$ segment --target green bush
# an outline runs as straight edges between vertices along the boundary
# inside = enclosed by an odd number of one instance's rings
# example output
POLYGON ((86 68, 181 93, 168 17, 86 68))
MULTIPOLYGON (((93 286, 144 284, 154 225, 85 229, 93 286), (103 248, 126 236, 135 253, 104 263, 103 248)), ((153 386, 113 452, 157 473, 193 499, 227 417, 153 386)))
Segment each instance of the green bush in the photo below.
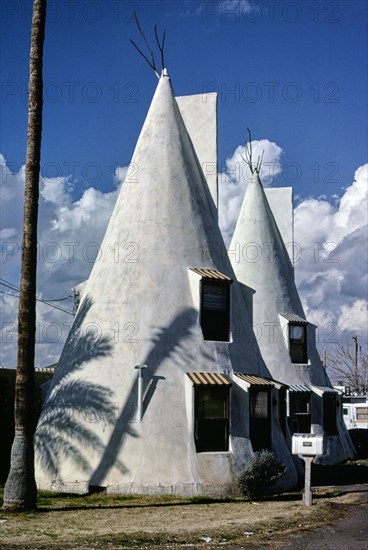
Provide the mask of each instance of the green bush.
POLYGON ((286 471, 285 466, 279 462, 271 451, 263 450, 256 453, 249 464, 247 468, 242 471, 237 480, 239 489, 242 495, 251 499, 259 498, 276 493, 275 492, 275 483, 286 471))

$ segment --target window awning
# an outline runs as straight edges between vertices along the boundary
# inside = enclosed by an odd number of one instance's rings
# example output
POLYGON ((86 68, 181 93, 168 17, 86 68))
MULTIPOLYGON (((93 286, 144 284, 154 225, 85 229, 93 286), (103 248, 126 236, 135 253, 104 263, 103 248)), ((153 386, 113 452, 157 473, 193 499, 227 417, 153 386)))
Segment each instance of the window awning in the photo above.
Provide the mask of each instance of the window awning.
POLYGON ((311 389, 306 386, 302 385, 289 385, 289 392, 299 392, 310 393, 311 391, 311 389))
POLYGON ((322 397, 325 394, 338 394, 339 392, 333 388, 320 386, 312 386, 311 388, 313 392, 317 394, 322 397))
POLYGON ((194 386, 207 385, 225 385, 229 386, 233 384, 230 378, 222 373, 208 372, 186 372, 187 375, 193 383, 194 386))
POLYGON ((307 325, 308 323, 306 320, 299 316, 295 314, 291 313, 280 313, 280 315, 286 319, 291 324, 298 324, 307 325))
POLYGON ((199 275, 203 278, 209 280, 214 280, 231 283, 234 281, 228 276, 219 271, 213 269, 201 268, 188 268, 192 271, 199 275))
POLYGON ((277 389, 279 390, 283 388, 285 390, 289 388, 289 386, 287 384, 279 382, 279 381, 273 379, 272 382, 276 388, 277 389))
POLYGON ((265 386, 274 386, 274 385, 273 381, 254 375, 239 373, 235 373, 236 376, 250 385, 265 386))

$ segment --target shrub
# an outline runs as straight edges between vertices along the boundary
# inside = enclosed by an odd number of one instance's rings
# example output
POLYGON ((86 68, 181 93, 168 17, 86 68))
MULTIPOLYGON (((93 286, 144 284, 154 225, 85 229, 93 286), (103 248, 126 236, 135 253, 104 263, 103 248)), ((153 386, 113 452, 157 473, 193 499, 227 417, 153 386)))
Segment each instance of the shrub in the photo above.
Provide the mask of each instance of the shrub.
POLYGON ((286 471, 285 466, 279 462, 271 451, 263 450, 256 453, 247 467, 247 468, 242 471, 237 480, 239 489, 242 495, 251 499, 258 498, 273 494, 275 493, 275 483, 286 471))

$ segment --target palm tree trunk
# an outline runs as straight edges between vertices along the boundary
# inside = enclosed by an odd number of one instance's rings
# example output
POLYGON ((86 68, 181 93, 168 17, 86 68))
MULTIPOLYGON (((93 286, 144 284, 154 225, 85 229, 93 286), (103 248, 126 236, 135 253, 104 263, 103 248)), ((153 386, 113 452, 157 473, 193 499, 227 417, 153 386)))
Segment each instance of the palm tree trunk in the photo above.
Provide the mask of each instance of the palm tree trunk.
POLYGON ((45 34, 46 0, 34 0, 31 37, 27 151, 26 164, 26 177, 24 201, 24 218, 20 294, 18 318, 18 355, 15 397, 15 437, 12 445, 10 470, 4 489, 4 508, 36 508, 37 492, 34 473, 34 461, 33 436, 35 427, 34 418, 34 359, 35 349, 37 236, 40 160, 42 125, 43 88, 42 71, 44 35, 45 34))

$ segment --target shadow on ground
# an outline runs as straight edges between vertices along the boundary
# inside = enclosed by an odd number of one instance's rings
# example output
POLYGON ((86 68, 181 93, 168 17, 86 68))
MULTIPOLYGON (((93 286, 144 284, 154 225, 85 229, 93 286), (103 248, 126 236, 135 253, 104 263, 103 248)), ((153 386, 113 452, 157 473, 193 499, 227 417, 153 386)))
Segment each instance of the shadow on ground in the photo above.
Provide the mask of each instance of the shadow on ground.
POLYGON ((330 485, 334 485, 338 486, 368 483, 368 460, 361 463, 358 462, 341 464, 329 466, 317 465, 313 464, 312 469, 312 486, 314 487, 330 485))
MULTIPOLYGON (((187 500, 176 500, 172 497, 173 500, 162 501, 156 499, 151 502, 133 502, 137 499, 132 497, 121 495, 119 501, 115 503, 104 503, 104 498, 103 496, 97 500, 89 500, 91 497, 90 493, 81 495, 70 494, 71 501, 77 501, 77 502, 58 507, 52 505, 51 499, 56 497, 49 495, 42 497, 37 509, 38 513, 63 512, 98 509, 101 510, 107 509, 146 508, 159 508, 185 506, 191 506, 211 504, 222 504, 232 502, 231 499, 217 499, 203 498, 187 500), (78 505, 79 500, 85 504, 78 505)), ((114 496, 109 494, 104 496, 107 501, 114 496)), ((66 494, 63 493, 58 495, 65 501, 66 494)), ((239 503, 244 502, 240 500, 239 503)))

